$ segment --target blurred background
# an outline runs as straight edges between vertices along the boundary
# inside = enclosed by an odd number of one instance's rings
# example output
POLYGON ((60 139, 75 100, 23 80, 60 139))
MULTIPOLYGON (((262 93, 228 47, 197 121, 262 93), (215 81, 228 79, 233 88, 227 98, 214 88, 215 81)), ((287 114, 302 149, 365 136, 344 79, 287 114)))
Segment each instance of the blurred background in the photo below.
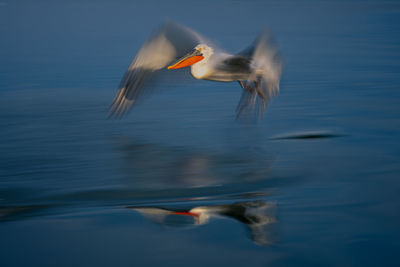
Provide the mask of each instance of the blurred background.
POLYGON ((158 0, 134 1, 46 1, 0 0, 0 266, 174 265, 278 266, 297 265, 398 266, 400 211, 400 142, 400 5, 398 1, 272 1, 258 0, 204 1, 158 0), (267 27, 274 35, 285 61, 280 94, 271 101, 263 117, 255 122, 235 121, 235 109, 243 89, 236 83, 220 83, 186 79, 180 83, 166 81, 157 85, 157 92, 140 103, 122 120, 107 120, 108 109, 122 76, 144 41, 167 19, 183 24, 216 41, 220 46, 233 53, 238 52, 250 45, 261 30, 267 27))

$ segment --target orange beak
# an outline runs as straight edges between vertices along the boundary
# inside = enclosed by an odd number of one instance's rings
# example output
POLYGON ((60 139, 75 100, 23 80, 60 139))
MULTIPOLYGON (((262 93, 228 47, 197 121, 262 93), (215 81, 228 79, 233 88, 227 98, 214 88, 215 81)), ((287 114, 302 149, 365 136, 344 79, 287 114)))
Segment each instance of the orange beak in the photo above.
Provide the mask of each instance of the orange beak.
POLYGON ((204 57, 199 50, 195 50, 194 51, 185 56, 179 60, 174 64, 170 66, 168 66, 168 69, 176 69, 186 67, 192 65, 197 62, 202 60, 204 57))

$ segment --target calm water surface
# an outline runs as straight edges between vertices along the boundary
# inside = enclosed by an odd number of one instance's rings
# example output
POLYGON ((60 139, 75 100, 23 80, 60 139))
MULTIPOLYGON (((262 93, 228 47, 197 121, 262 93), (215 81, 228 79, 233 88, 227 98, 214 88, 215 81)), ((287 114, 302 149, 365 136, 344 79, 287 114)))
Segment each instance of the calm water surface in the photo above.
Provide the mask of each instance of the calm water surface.
POLYGON ((139 266, 143 265, 182 266, 268 266, 309 265, 360 266, 398 266, 400 262, 397 254, 400 248, 400 145, 400 4, 395 1, 240 1, 18 1, 0 0, 0 266, 139 266), (242 91, 237 84, 187 80, 177 84, 169 80, 157 85, 156 93, 138 105, 123 120, 107 120, 107 110, 123 73, 149 33, 166 19, 172 19, 189 26, 218 42, 232 53, 245 48, 266 25, 273 31, 285 58, 285 67, 279 96, 271 102, 265 115, 257 122, 235 120, 235 109, 242 91))

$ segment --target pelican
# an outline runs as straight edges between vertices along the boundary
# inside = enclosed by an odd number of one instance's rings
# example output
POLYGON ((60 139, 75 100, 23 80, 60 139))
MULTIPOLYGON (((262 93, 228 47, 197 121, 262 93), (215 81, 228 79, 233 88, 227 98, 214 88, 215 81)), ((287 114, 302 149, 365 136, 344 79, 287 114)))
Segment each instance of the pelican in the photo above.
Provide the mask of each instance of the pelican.
POLYGON ((280 53, 270 34, 265 31, 260 34, 252 46, 237 54, 228 53, 211 41, 185 26, 172 22, 167 22, 146 41, 139 51, 124 75, 110 109, 110 116, 121 117, 149 90, 147 85, 157 72, 164 70, 170 71, 190 66, 191 75, 196 79, 224 82, 230 82, 237 81, 243 89, 243 93, 236 110, 237 117, 241 114, 243 110, 256 111, 260 116, 263 112, 268 101, 279 92, 279 83, 282 70, 282 62, 280 53))

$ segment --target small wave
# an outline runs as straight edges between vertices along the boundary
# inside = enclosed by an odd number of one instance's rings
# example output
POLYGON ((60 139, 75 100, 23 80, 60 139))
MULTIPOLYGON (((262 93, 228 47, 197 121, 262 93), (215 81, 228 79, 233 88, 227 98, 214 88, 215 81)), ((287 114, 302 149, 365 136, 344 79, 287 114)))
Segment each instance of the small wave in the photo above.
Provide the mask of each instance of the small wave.
POLYGON ((295 139, 315 139, 330 138, 334 138, 346 136, 343 134, 335 133, 324 131, 306 131, 304 132, 299 132, 284 134, 275 136, 270 138, 272 140, 276 140, 295 139))

